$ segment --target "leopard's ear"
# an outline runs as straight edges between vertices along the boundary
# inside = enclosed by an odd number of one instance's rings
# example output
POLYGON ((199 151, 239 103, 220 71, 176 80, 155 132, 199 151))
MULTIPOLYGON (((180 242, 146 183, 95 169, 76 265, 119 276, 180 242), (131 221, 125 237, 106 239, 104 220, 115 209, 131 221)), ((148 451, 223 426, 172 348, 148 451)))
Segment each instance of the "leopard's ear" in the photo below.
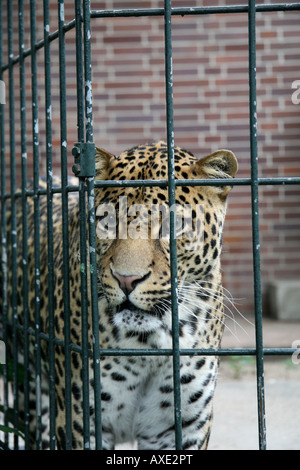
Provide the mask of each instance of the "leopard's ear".
MULTIPOLYGON (((197 174, 201 178, 210 179, 227 178, 234 178, 238 168, 237 160, 233 152, 223 149, 215 152, 205 157, 204 157, 195 164, 193 174, 197 174)), ((212 186, 217 192, 221 197, 226 197, 230 190, 232 186, 212 186)))
POLYGON ((96 147, 95 163, 96 175, 96 179, 101 180, 102 180, 106 179, 107 173, 108 168, 109 168, 111 160, 114 158, 114 155, 99 147, 96 147))

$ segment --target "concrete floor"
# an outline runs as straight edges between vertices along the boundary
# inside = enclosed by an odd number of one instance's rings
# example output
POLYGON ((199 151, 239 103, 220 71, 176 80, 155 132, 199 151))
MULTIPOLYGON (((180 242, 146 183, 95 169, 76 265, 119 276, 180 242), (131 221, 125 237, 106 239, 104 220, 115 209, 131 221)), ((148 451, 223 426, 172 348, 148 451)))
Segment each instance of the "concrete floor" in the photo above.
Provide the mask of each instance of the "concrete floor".
MULTIPOLYGON (((234 450, 259 449, 258 436, 255 358, 240 358, 231 359, 222 358, 220 366, 220 372, 215 396, 214 409, 214 423, 209 448, 213 450, 234 450)), ((265 357, 264 367, 267 444, 267 450, 300 450, 300 364, 294 364, 289 356, 277 357, 265 357)), ((296 340, 300 348, 300 322, 281 322, 269 319, 263 319, 263 338, 265 347, 291 347, 296 340)), ((255 327, 243 319, 236 318, 241 326, 230 325, 225 331, 222 346, 226 347, 254 347, 255 341, 255 327)))
MULTIPOLYGON (((254 450, 259 448, 257 414, 256 384, 254 371, 245 377, 233 378, 231 370, 222 374, 222 369, 228 368, 227 364, 221 367, 221 371, 216 391, 214 405, 214 420, 209 449, 214 450, 245 450, 250 449, 254 450)), ((300 450, 300 370, 294 371, 285 376, 287 366, 277 360, 277 364, 265 364, 265 395, 267 442, 267 450, 300 450), (273 377, 273 365, 276 369, 273 377), (278 377, 281 372, 282 378, 278 377)))

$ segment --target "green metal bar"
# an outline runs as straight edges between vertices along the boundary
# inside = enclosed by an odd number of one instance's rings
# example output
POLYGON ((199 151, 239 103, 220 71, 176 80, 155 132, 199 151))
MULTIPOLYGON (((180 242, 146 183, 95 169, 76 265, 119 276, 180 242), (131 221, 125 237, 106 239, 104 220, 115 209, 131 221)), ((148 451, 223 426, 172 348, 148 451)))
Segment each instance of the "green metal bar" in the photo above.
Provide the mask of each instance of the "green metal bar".
MULTIPOLYGON (((224 185, 237 186, 251 186, 252 181, 251 178, 220 179, 211 179, 207 180, 203 179, 183 180, 175 180, 174 185, 179 187, 184 186, 220 186, 224 185)), ((168 180, 121 180, 123 181, 110 180, 96 181, 94 183, 96 188, 105 187, 151 187, 155 186, 160 187, 164 187, 168 186, 168 180)), ((257 184, 262 186, 267 185, 300 185, 300 177, 285 177, 279 178, 257 178, 257 184)), ((78 186, 74 185, 69 185, 68 190, 70 192, 78 191, 78 186)), ((61 189, 58 187, 53 188, 53 193, 60 193, 61 189)), ((16 193, 14 197, 20 197, 20 193, 16 193)), ((40 194, 44 194, 44 190, 40 190, 40 194)), ((28 191, 28 195, 31 195, 30 191, 28 191)))
MULTIPOLYGON (((221 178, 219 179, 211 179, 207 180, 203 179, 181 180, 175 180, 174 184, 176 187, 185 186, 221 186, 225 185, 236 186, 251 186, 252 182, 251 178, 245 178, 225 179, 221 178)), ((164 187, 168 186, 168 180, 124 180, 120 181, 110 180, 104 180, 102 181, 95 181, 95 187, 149 187, 151 186, 164 187)), ((257 185, 296 185, 300 184, 300 177, 282 178, 257 178, 257 185)), ((70 185, 70 191, 73 190, 70 185)))
MULTIPOLYGON (((84 178, 79 178, 79 203, 80 225, 80 255, 81 277, 81 294, 82 348, 82 382, 83 404, 83 434, 84 449, 90 449, 90 427, 89 404, 89 361, 87 349, 88 349, 88 312, 87 263, 87 229, 86 222, 87 218, 86 209, 86 191, 84 178)), ((82 9, 80 0, 76 0, 76 29, 77 85, 78 99, 77 97, 78 129, 78 142, 84 142, 84 121, 83 72, 84 68, 82 47, 81 14, 82 9)), ((83 9, 84 7, 84 0, 83 1, 83 9)))
MULTIPOLYGON (((185 16, 196 15, 221 14, 248 13, 248 5, 241 5, 239 6, 232 6, 200 7, 188 7, 172 8, 171 12, 172 16, 185 16)), ((110 18, 158 16, 164 16, 164 9, 162 8, 152 9, 131 9, 109 10, 91 10, 91 18, 110 18)), ((256 5, 256 12, 296 11, 300 11, 300 3, 284 4, 286 3, 279 3, 277 4, 268 4, 256 5)), ((36 51, 43 48, 45 44, 44 39, 43 39, 24 51, 24 57, 30 56, 34 47, 36 51)), ((64 32, 67 32, 71 30, 75 27, 75 20, 72 20, 64 25, 64 32)), ((51 42, 58 38, 59 33, 58 29, 49 35, 49 41, 51 42)), ((17 63, 20 59, 19 55, 12 57, 12 62, 13 64, 17 63)), ((8 69, 8 62, 1 67, 3 71, 8 69)))
POLYGON ((83 417, 84 439, 84 448, 89 449, 90 444, 89 421, 90 423, 89 414, 89 369, 87 349, 88 349, 88 300, 87 277, 88 276, 87 269, 87 248, 86 205, 85 183, 83 179, 80 179, 79 184, 79 202, 80 224, 80 257, 81 279, 81 292, 82 336, 82 376, 83 398, 83 417))
POLYGON ((95 415, 95 437, 96 449, 102 449, 102 428, 101 405, 101 383, 100 360, 99 322, 98 303, 97 267, 96 258, 96 237, 94 220, 95 222, 95 208, 93 196, 94 194, 94 178, 90 177, 87 182, 89 198, 88 210, 89 226, 90 265, 91 285, 91 298, 92 320, 92 326, 94 342, 93 345, 93 362, 94 384, 94 401, 95 407, 94 411, 95 415))
MULTIPOLYGON (((36 396, 36 446, 37 450, 42 450, 42 422, 41 383, 41 357, 40 328, 40 204, 38 192, 39 190, 39 132, 38 109, 38 94, 37 71, 37 62, 36 51, 34 49, 31 57, 31 68, 32 110, 32 123, 33 145, 33 189, 34 211, 34 240, 35 272, 35 280, 34 284, 35 292, 35 370, 36 396)), ((36 4, 35 0, 30 0, 30 29, 31 45, 35 44, 36 40, 36 4)))
MULTIPOLYGON (((11 283, 12 287, 12 296, 11 301, 13 324, 12 334, 13 354, 13 406, 14 410, 13 425, 18 430, 19 422, 18 376, 18 341, 16 324, 18 319, 17 316, 17 298, 16 294, 17 290, 17 234, 16 211, 16 200, 11 197, 11 245, 12 279, 11 283)), ((11 195, 15 194, 16 184, 16 171, 15 148, 15 118, 14 105, 15 101, 14 96, 14 73, 12 61, 13 53, 13 7, 12 2, 7 2, 8 36, 9 79, 9 111, 10 127, 9 131, 10 135, 10 187, 11 195)), ((14 435, 14 448, 18 450, 18 437, 14 435)))
MULTIPOLYGON (((251 186, 252 182, 251 178, 243 178, 227 179, 222 178, 218 179, 195 179, 175 180, 174 185, 179 187, 184 186, 221 186, 225 185, 236 186, 251 186)), ((149 187, 151 186, 164 187, 168 186, 168 180, 124 180, 120 181, 112 180, 104 180, 102 181, 95 181, 95 187, 149 187)), ((257 184, 261 186, 268 185, 300 185, 300 177, 279 177, 277 178, 257 178, 257 184)), ((70 191, 76 190, 76 187, 69 186, 70 191)))
POLYGON ((76 78, 77 90, 77 122, 78 142, 84 142, 84 109, 83 76, 83 60, 82 41, 81 4, 81 0, 75 0, 75 17, 76 39, 76 72, 77 80, 76 78))
MULTIPOLYGON (((239 6, 234 6, 198 7, 190 7, 172 8, 171 14, 175 16, 197 15, 216 14, 248 13, 248 5, 241 5, 239 6)), ((91 10, 91 18, 106 18, 129 17, 162 16, 164 15, 164 8, 158 8, 156 9, 131 9, 109 10, 91 10)), ((282 3, 276 4, 267 4, 255 5, 256 12, 296 11, 300 11, 300 3, 294 3, 290 4, 282 3)), ((33 47, 36 51, 42 49, 45 45, 44 38, 24 51, 24 57, 28 56, 32 53, 33 47)), ((64 25, 64 32, 67 32, 71 30, 75 27, 75 20, 72 20, 64 25)), ((51 42, 58 38, 59 31, 57 30, 49 34, 49 41, 51 42)), ((18 55, 12 58, 13 65, 19 61, 20 57, 18 55)), ((2 71, 7 70, 10 65, 7 63, 2 66, 2 71)))
MULTIPOLYGON (((2 300, 2 313, 3 339, 5 344, 7 344, 8 337, 7 328, 8 316, 7 293, 7 283, 8 279, 7 274, 7 230, 6 201, 5 197, 6 189, 6 176, 5 153, 5 107, 4 103, 0 103, 0 155, 1 173, 0 177, 1 191, 1 288, 0 293, 2 300)), ((3 398, 4 425, 8 427, 8 410, 9 406, 8 401, 9 396, 8 381, 8 368, 7 353, 6 355, 6 360, 3 366, 4 393, 3 398)), ((3 8, 2 0, 0 0, 0 80, 4 81, 4 78, 2 70, 3 54, 3 8)), ((8 447, 8 433, 6 433, 4 440, 6 447, 8 447)))
POLYGON ((49 320, 49 395, 50 447, 51 451, 55 449, 55 417, 56 413, 55 406, 55 349, 54 345, 55 331, 54 325, 55 321, 54 314, 54 263, 53 240, 53 196, 52 189, 53 185, 52 176, 52 114, 51 91, 51 61, 49 37, 50 22, 49 11, 49 0, 43 0, 44 22, 44 39, 45 43, 44 52, 45 91, 46 123, 46 147, 47 169, 47 220, 48 254, 48 298, 49 320))
POLYGON ((64 325, 65 357, 64 367, 65 369, 65 401, 66 411, 65 415, 66 423, 66 450, 72 449, 72 402, 71 379, 72 372, 71 369, 71 352, 69 345, 71 341, 70 334, 70 290, 69 253, 68 201, 68 193, 66 189, 68 185, 67 152, 67 120, 66 97, 66 79, 65 42, 64 23, 65 25, 64 0, 58 0, 58 7, 59 43, 59 69, 60 91, 60 101, 61 159, 61 173, 62 195, 62 215, 63 259, 63 292, 64 314, 64 325))
POLYGON ((85 83, 85 105, 86 127, 86 142, 93 142, 93 124, 92 101, 92 81, 91 58, 91 36, 90 13, 90 0, 83 0, 83 14, 84 36, 84 61, 85 83))
MULTIPOLYGON (((120 187, 168 187, 168 180, 121 180, 123 181, 110 180, 96 181, 94 183, 95 188, 120 187)), ((194 180, 175 180, 175 186, 220 186, 224 185, 237 186, 251 186, 252 182, 251 178, 236 178, 232 180, 228 179, 194 180)), ((260 186, 271 185, 300 185, 300 177, 283 177, 281 178, 258 178, 256 183, 260 186)), ((70 185, 65 189, 69 192, 79 192, 79 185, 70 185)), ((60 194, 62 190, 60 186, 52 187, 52 194, 60 194)), ((37 196, 46 195, 46 189, 38 189, 37 196)), ((16 191, 13 197, 18 198, 22 197, 22 192, 16 191)), ((33 190, 28 190, 26 194, 28 198, 34 195, 33 190)), ((12 194, 3 194, 3 199, 10 199, 12 194)))
MULTIPOLYGON (((45 40, 43 39, 39 41, 32 44, 30 48, 24 50, 23 57, 25 58, 31 55, 33 51, 37 52, 39 50, 44 48, 45 46, 45 40)), ((64 25, 63 31, 65 33, 75 28, 75 19, 64 25)), ((57 30, 49 34, 48 38, 48 42, 52 42, 58 38, 59 34, 59 30, 57 30)), ((21 56, 17 55, 12 57, 12 64, 14 65, 19 62, 21 56)), ((2 66, 2 70, 4 71, 8 69, 8 63, 2 66)))
MULTIPOLYGON (((197 7, 179 7, 171 9, 171 15, 177 16, 196 15, 219 14, 248 13, 248 5, 229 5, 227 6, 197 7)), ((110 18, 133 17, 156 16, 164 16, 164 8, 154 8, 152 9, 131 9, 109 10, 91 10, 91 18, 110 18)), ((256 5, 255 8, 257 12, 295 11, 300 11, 300 3, 287 4, 282 2, 278 4, 270 4, 256 5)))
MULTIPOLYGON (((172 336, 173 358, 174 405, 175 433, 175 445, 178 450, 182 449, 181 401, 180 378, 179 332, 178 305, 177 251, 175 226, 176 228, 176 214, 170 210, 170 257, 171 279, 172 318, 172 336)), ((164 17, 165 31, 165 73, 166 95, 167 133, 168 161, 168 183, 169 206, 175 207, 176 200, 175 195, 175 171, 174 148, 174 130, 173 107, 173 81, 172 58, 172 36, 171 13, 171 0, 165 0, 164 5, 165 13, 164 17)))
MULTIPOLYGON (((210 356, 214 355, 223 356, 239 356, 252 355, 256 356, 257 352, 257 348, 230 348, 208 349, 189 349, 183 348, 178 351, 181 356, 190 355, 198 356, 205 355, 210 356)), ((134 355, 149 356, 173 356, 173 349, 100 349, 100 356, 130 356, 134 355)), ((263 352, 264 356, 278 356, 283 355, 290 356, 299 350, 296 348, 273 347, 275 348, 263 348, 263 352)), ((69 346, 71 350, 80 354, 82 353, 82 347, 71 343, 69 346)), ((65 347, 65 342, 59 338, 55 338, 53 343, 63 348, 65 347)), ((51 341, 48 335, 42 332, 40 334, 40 339, 47 342, 51 341)), ((28 331, 28 335, 35 335, 35 330, 29 326, 28 331)), ((17 323, 17 329, 23 332, 24 328, 23 325, 17 323)), ((90 358, 93 358, 93 350, 89 349, 88 354, 90 358)), ((12 325, 12 322, 7 322, 11 325, 12 325)))
POLYGON ((250 122, 250 137, 251 159, 251 178, 252 182, 251 189, 252 227, 253 260, 254 280, 255 325, 256 339, 256 346, 257 386, 258 408, 259 442, 260 449, 266 449, 265 403, 264 390, 264 377, 263 354, 262 319, 261 275, 260 262, 260 246, 259 223, 258 176, 257 132, 256 89, 256 23, 255 0, 249 0, 248 26, 249 40, 249 100, 250 122))
MULTIPOLYGON (((99 324, 98 301, 98 289, 96 247, 95 213, 94 194, 94 187, 95 177, 91 175, 87 179, 88 212, 89 230, 90 273, 91 287, 90 286, 91 300, 92 328, 94 341, 93 346, 94 401, 95 409, 94 408, 95 418, 95 439, 96 449, 102 449, 102 428, 101 405, 101 383, 100 360, 99 324)), ((91 58, 91 35, 90 12, 90 0, 84 2, 84 58, 85 80, 85 104, 86 126, 86 143, 93 143, 93 124, 92 101, 92 81, 91 58)), ((91 161, 94 172, 94 155, 88 155, 91 161)))
MULTIPOLYGON (((182 349, 179 350, 180 356, 212 356, 216 355, 221 356, 235 356, 256 355, 257 351, 256 348, 231 348, 209 349, 182 349)), ((108 350, 103 349, 101 352, 101 356, 129 356, 133 355, 150 356, 173 356, 173 349, 148 349, 150 350, 142 349, 137 350, 135 349, 122 349, 118 350, 106 349, 108 350)), ((263 348, 264 355, 269 356, 283 355, 290 356, 298 350, 294 348, 263 348)))
POLYGON ((26 101, 25 78, 25 64, 23 55, 24 47, 24 14, 23 16, 24 7, 23 0, 19 0, 18 4, 19 22, 19 50, 20 60, 19 64, 20 68, 20 112, 21 134, 21 156, 22 178, 22 256, 23 260, 22 264, 23 276, 23 290, 22 294, 23 302, 22 308, 23 312, 24 332, 23 338, 24 358, 24 425, 25 449, 28 449, 30 445, 29 424, 29 374, 29 344, 27 332, 29 321, 28 292, 29 291, 28 272, 28 217, 26 191, 27 189, 27 150, 26 127, 26 101))

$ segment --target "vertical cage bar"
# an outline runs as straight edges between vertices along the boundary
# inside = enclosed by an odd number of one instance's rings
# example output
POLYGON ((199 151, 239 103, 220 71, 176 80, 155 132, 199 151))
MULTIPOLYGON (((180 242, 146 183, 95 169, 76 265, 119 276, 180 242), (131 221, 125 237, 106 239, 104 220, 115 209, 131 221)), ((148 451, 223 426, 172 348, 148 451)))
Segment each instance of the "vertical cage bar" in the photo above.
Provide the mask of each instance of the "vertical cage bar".
POLYGON ((53 187, 52 170, 52 117, 51 82, 51 60, 49 35, 50 31, 49 0, 43 0, 44 24, 44 61, 45 83, 46 130, 46 148, 47 170, 47 230, 48 252, 48 298, 49 320, 49 403, 50 439, 50 449, 55 450, 55 369, 55 351, 54 342, 55 336, 54 321, 54 266, 53 237, 53 195, 52 191, 53 187))
POLYGON ((76 42, 76 68, 77 100, 77 128, 78 142, 84 142, 84 112, 83 73, 83 62, 82 39, 82 15, 81 0, 75 0, 75 20, 76 42))
MULTIPOLYGON (((89 405, 89 369, 88 346, 88 290, 87 283, 88 279, 87 274, 87 229, 86 222, 87 218, 86 209, 86 191, 85 178, 79 178, 79 207, 80 229, 80 261, 81 283, 81 317, 82 327, 82 372, 83 414, 83 447, 88 450, 90 447, 90 428, 89 405)), ((76 34, 76 56, 77 78, 77 108, 78 130, 78 142, 84 142, 84 112, 83 75, 84 67, 82 45, 82 6, 80 0, 76 0, 75 6, 76 34)), ((85 9, 85 0, 82 1, 83 7, 85 9)))
POLYGON ((19 0, 18 4, 19 20, 19 43, 20 95, 20 111, 21 133, 21 157, 22 179, 22 261, 23 283, 23 289, 22 293, 23 303, 22 307, 23 311, 23 326, 24 370, 24 423, 25 449, 30 448, 29 421, 29 344, 28 329, 29 323, 28 292, 29 288, 28 275, 28 221, 27 198, 27 150, 26 127, 26 101, 25 78, 24 43, 24 7, 23 0, 19 0))
POLYGON ((86 209, 86 197, 85 182, 84 178, 79 178, 79 203, 80 225, 80 260, 81 282, 81 291, 82 337, 82 373, 83 407, 83 430, 84 448, 89 450, 90 444, 90 432, 89 425, 90 427, 89 410, 89 377, 88 338, 88 299, 87 276, 87 231, 86 222, 87 218, 86 209))
MULTIPOLYGON (((5 193, 6 195, 6 173, 5 150, 5 104, 0 102, 0 148, 1 170, 0 180, 1 188, 1 289, 0 293, 2 300, 2 313, 3 339, 6 346, 8 337, 7 332, 7 250, 7 227, 6 204, 5 193)), ((3 400, 4 426, 8 426, 8 368, 7 353, 6 356, 6 360, 3 366, 4 393, 3 400)), ((0 0, 0 81, 4 79, 2 70, 3 60, 3 7, 2 0, 0 0)), ((7 448, 8 446, 8 433, 5 433, 4 443, 7 448)))
POLYGON ((85 83, 85 103, 86 125, 86 142, 93 142, 93 125, 92 102, 92 81, 91 58, 91 40, 90 9, 90 0, 84 0, 83 5, 83 11, 84 33, 84 61, 85 83))
POLYGON ((38 193, 39 189, 39 131, 38 108, 38 93, 37 70, 37 60, 36 51, 34 46, 36 42, 36 0, 30 0, 30 30, 31 50, 31 78, 32 100, 32 121, 33 143, 33 169, 34 213, 34 233, 35 279, 34 283, 35 295, 35 370, 36 396, 36 446, 37 450, 42 450, 42 424, 41 411, 42 407, 41 400, 41 360, 40 321, 40 202, 38 193))
POLYGON ((251 190, 252 224, 253 261, 254 279, 255 325, 256 337, 256 351, 257 385, 258 417, 259 437, 259 445, 262 450, 266 449, 266 434, 265 411, 264 382, 263 349, 262 324, 261 274, 260 265, 260 245, 259 222, 258 176, 257 130, 256 89, 256 21, 255 0, 249 0, 248 24, 249 44, 249 84, 250 88, 249 95, 250 127, 251 170, 251 190))
MULTIPOLYGON (((94 411, 95 415, 95 441, 96 449, 102 449, 102 430, 101 407, 101 388, 100 365, 99 334, 98 294, 97 275, 96 244, 95 217, 94 192, 94 176, 87 177, 89 236, 90 268, 90 276, 91 283, 90 287, 93 340, 93 347, 94 401, 95 407, 94 411)), ((85 81, 85 103, 86 125, 86 143, 93 143, 93 124, 92 101, 92 78, 91 55, 91 34, 90 11, 90 0, 84 1, 84 59, 85 81)), ((94 154, 90 153, 87 158, 94 158, 94 154)))
POLYGON ((66 408, 65 412, 66 422, 66 450, 72 449, 72 405, 71 382, 71 354, 70 345, 71 341, 70 336, 70 305, 69 266, 69 239, 68 216, 68 193, 67 189, 68 183, 67 156, 67 121, 66 98, 66 80, 65 41, 65 37, 63 29, 65 23, 64 0, 59 0, 58 5, 59 49, 59 69, 60 91, 60 102, 61 158, 61 175, 62 197, 62 220, 63 254, 63 291, 64 313, 64 340, 65 346, 64 350, 65 354, 65 404, 66 408))
MULTIPOLYGON (((9 117, 10 151, 10 183, 11 205, 11 260, 12 264, 11 277, 11 288, 12 294, 11 301, 13 325, 12 329, 13 365, 13 401, 14 405, 13 418, 13 424, 16 430, 19 428, 19 421, 18 417, 19 413, 18 384, 18 350, 17 311, 17 234, 16 211, 16 201, 15 197, 16 187, 16 171, 15 148, 15 117, 14 106, 15 102, 14 83, 13 54, 13 4, 9 0, 7 4, 8 30, 8 60, 9 82, 9 117)), ((15 434, 14 439, 14 448, 18 450, 18 438, 15 434)))
POLYGON ((94 401, 95 407, 94 411, 95 415, 95 445, 97 450, 102 448, 102 428, 101 405, 101 384, 100 361, 99 330, 98 296, 97 276, 96 251, 95 215, 94 197, 94 178, 90 177, 87 182, 89 203, 88 206, 89 230, 90 260, 91 290, 92 327, 93 335, 93 365, 94 401))
MULTIPOLYGON (((178 308, 177 252, 175 227, 176 213, 170 210, 170 256, 171 278, 172 317, 173 365, 174 397, 175 440, 175 444, 177 451, 182 448, 181 402, 180 377, 179 331, 178 308)), ((167 131, 168 163, 168 184, 169 206, 174 208, 176 200, 175 197, 175 178, 174 155, 174 130, 173 107, 173 80, 172 57, 172 36, 171 13, 171 0, 165 0, 164 5, 165 39, 165 79, 166 85, 167 131)))

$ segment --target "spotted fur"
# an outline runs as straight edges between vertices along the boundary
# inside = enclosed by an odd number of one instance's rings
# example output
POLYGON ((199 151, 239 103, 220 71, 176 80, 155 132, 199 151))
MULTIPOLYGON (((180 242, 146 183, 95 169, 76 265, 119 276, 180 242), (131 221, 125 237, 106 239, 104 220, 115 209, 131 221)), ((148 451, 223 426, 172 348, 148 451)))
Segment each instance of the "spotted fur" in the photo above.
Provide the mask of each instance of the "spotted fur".
MULTIPOLYGON (((119 197, 127 195, 128 208, 134 203, 142 203, 149 213, 153 204, 168 204, 168 188, 147 187, 135 188, 109 187, 95 190, 98 280, 100 325, 100 347, 107 349, 116 348, 135 349, 172 348, 171 291, 169 241, 158 234, 155 239, 100 239, 101 219, 98 208, 109 201, 120 212, 119 197)), ((172 357, 166 356, 111 356, 101 357, 101 392, 103 443, 103 449, 113 449, 118 442, 137 441, 139 449, 175 449, 172 357)), ((226 209, 226 198, 231 186, 215 186, 189 187, 177 186, 175 195, 178 206, 188 205, 202 207, 203 224, 198 237, 190 239, 185 235, 177 237, 179 318, 180 348, 219 348, 224 322, 220 261, 223 227, 226 209)), ((180 356, 180 373, 182 412, 183 449, 203 449, 207 447, 212 422, 213 402, 218 363, 216 356, 180 356)), ((97 180, 167 179, 167 146, 162 141, 151 145, 138 146, 115 157, 98 147, 95 162, 97 180)), ((77 193, 69 193, 70 293, 70 334, 72 343, 81 347, 81 318, 79 214, 77 193)), ((175 147, 175 179, 199 179, 234 177, 237 169, 236 159, 230 151, 220 150, 198 161, 190 152, 175 147)), ((53 198, 54 260, 55 290, 54 294, 55 334, 58 339, 64 340, 63 264, 61 197, 56 193, 53 198)), ((82 374, 81 355, 73 350, 71 357, 72 423, 72 448, 83 449, 82 374)), ((48 334, 48 262, 46 197, 40 196, 41 267, 40 272, 40 331, 48 334)), ((56 344, 55 353, 56 436, 58 449, 66 448, 65 383, 64 348, 56 344)), ((36 300, 35 295, 34 237, 34 208, 32 198, 28 198, 29 256, 29 325, 34 329, 36 300)), ((48 343, 42 339, 42 399, 43 447, 49 446, 48 392, 49 386, 48 343)), ((22 262, 22 208, 18 212, 18 321, 23 325, 22 262)), ((91 358, 89 367, 91 448, 95 445, 95 415, 93 366, 91 358)), ((30 401, 30 427, 34 442, 36 423, 36 398, 35 383, 31 380, 30 401)), ((30 346, 30 373, 35 376, 34 339, 30 346)), ((88 317, 88 341, 91 349, 93 342, 91 313, 89 308, 88 317)), ((20 419, 25 418, 20 397, 20 419)), ((194 211, 191 222, 193 228, 197 223, 194 211)))

